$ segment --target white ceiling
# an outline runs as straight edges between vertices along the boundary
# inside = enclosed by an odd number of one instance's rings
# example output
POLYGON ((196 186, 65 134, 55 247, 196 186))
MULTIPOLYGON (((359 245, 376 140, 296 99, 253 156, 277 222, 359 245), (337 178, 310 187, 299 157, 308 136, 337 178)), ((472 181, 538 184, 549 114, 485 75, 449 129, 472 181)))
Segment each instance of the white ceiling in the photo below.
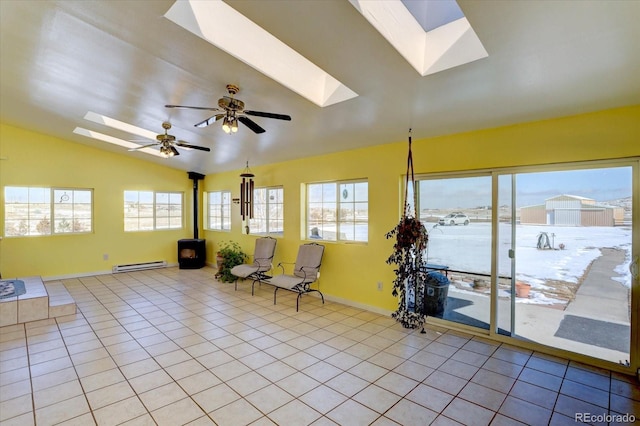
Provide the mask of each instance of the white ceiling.
MULTIPOLYGON (((5 123, 180 169, 211 173, 244 168, 245 162, 256 165, 405 140, 410 126, 415 139, 570 115, 622 106, 640 104, 640 1, 458 1, 459 5, 490 56, 471 63, 422 77, 347 0, 231 0, 227 3, 357 93, 358 97, 322 108, 163 17, 174 1, 0 1, 0 120, 5 123), (83 119, 88 110, 161 134, 163 121, 171 121, 173 136, 193 144, 211 147, 211 153, 181 150, 181 156, 163 159, 72 133, 77 126, 127 140, 140 137, 83 119), (192 127, 212 114, 205 111, 166 109, 165 103, 216 107, 229 82, 241 86, 237 97, 245 102, 247 109, 292 115, 292 122, 252 117, 267 132, 256 135, 241 124, 238 134, 226 135, 218 123, 205 128, 192 127)), ((237 33, 237 43, 243 43, 242 33, 237 33)), ((0 144, 12 143, 0 135, 0 144)), ((447 151, 447 147, 434 147, 434 151, 447 151)))

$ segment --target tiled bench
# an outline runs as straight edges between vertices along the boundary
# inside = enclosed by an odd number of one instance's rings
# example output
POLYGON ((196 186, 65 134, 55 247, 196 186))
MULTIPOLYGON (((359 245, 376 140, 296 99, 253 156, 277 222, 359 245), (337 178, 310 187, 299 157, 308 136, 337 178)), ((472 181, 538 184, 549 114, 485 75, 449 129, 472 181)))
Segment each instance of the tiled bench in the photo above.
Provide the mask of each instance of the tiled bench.
POLYGON ((58 282, 53 282, 45 285, 39 275, 34 277, 20 278, 25 284, 26 293, 19 296, 0 299, 0 327, 72 314, 76 312, 76 304, 67 291, 62 283, 58 282))

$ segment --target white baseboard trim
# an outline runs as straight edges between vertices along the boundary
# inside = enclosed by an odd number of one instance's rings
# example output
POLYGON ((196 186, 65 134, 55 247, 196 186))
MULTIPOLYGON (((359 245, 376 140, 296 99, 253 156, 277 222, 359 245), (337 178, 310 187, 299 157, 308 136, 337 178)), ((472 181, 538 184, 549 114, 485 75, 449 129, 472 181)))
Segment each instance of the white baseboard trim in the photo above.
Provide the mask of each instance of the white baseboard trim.
MULTIPOLYGON (((69 274, 54 276, 41 277, 44 282, 61 280, 68 279, 82 278, 87 277, 105 275, 109 275, 114 274, 110 268, 109 270, 88 272, 73 274, 69 274)), ((167 268, 172 267, 176 267, 180 264, 176 263, 167 263, 167 268)), ((158 269, 163 269, 162 267, 158 269)))
MULTIPOLYGON (((333 296, 329 295, 324 295, 325 300, 327 300, 360 309, 390 317, 393 311, 386 310, 381 308, 357 302, 351 300, 333 296)), ((308 294, 314 297, 319 297, 319 295, 316 295, 315 292, 308 294)))

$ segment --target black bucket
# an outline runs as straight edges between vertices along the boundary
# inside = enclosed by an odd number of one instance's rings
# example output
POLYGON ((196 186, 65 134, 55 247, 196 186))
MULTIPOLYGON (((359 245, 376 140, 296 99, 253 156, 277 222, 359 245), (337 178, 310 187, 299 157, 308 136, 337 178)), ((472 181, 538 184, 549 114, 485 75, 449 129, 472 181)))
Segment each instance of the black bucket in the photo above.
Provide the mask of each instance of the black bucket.
POLYGON ((442 317, 446 307, 446 303, 448 295, 448 289, 450 281, 443 273, 432 271, 425 274, 424 313, 429 316, 437 316, 442 317))

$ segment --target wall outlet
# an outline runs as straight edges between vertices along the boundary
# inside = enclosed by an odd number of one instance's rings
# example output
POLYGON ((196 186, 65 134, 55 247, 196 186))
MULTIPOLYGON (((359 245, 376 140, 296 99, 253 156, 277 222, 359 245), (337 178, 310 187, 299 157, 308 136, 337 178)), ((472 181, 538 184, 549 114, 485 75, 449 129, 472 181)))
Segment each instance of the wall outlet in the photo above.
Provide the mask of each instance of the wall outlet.
POLYGON ((377 290, 379 291, 383 291, 383 282, 379 281, 377 283, 377 290))
POLYGON ((109 259, 109 254, 103 254, 103 260, 105 261, 109 259))

